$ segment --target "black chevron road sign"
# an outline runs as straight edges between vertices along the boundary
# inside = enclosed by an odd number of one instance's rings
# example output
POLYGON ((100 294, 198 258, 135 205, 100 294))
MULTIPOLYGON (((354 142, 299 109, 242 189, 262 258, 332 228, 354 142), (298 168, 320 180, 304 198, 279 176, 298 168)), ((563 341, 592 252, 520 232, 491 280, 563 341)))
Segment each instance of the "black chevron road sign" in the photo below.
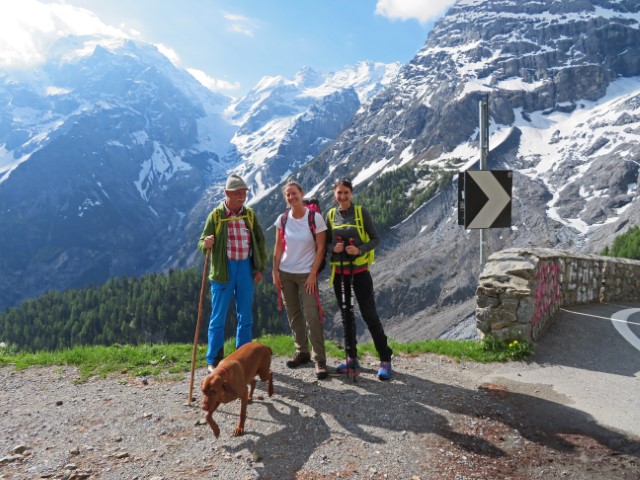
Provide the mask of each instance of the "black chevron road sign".
POLYGON ((459 174, 458 191, 458 223, 468 229, 503 228, 511 226, 511 204, 512 182, 512 170, 468 170, 459 174))

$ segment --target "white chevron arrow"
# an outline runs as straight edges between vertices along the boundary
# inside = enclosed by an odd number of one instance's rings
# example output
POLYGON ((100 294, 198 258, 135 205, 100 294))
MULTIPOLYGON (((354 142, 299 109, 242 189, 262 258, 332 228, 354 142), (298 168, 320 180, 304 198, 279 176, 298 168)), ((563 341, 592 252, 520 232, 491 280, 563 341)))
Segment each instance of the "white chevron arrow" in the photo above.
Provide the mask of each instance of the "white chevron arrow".
POLYGON ((468 229, 477 228, 489 228, 506 206, 511 200, 510 196, 498 181, 491 171, 467 171, 473 180, 480 188, 488 198, 487 202, 467 227, 468 229))

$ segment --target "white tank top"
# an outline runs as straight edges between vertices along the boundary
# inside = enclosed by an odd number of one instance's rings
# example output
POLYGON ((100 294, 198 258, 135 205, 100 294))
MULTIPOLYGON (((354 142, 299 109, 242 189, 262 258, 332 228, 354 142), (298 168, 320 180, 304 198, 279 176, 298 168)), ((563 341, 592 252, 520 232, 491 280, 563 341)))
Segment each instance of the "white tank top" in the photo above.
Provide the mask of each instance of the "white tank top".
MULTIPOLYGON (((290 273, 309 273, 314 262, 316 251, 316 245, 311 231, 309 227, 309 219, 308 221, 309 210, 305 208, 305 215, 300 219, 295 219, 289 210, 285 227, 285 234, 286 246, 280 262, 280 270, 290 273)), ((327 230, 327 226, 322 216, 316 212, 315 216, 316 234, 327 230)), ((280 214, 273 225, 280 231, 282 214, 280 214)))

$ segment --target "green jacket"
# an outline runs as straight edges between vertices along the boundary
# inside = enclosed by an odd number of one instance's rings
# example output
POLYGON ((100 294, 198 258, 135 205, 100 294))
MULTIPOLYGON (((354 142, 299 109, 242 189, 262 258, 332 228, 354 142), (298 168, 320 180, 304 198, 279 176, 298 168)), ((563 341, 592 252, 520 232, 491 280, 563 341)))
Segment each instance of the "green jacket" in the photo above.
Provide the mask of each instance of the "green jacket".
MULTIPOLYGON (((226 219, 226 213, 224 201, 219 206, 215 207, 208 216, 206 220, 204 229, 198 242, 198 248, 204 256, 205 255, 204 238, 210 235, 215 235, 215 240, 210 259, 209 274, 209 280, 224 283, 228 281, 227 250, 227 233, 226 222, 219 219, 226 219)), ((252 270, 253 274, 263 270, 266 264, 267 259, 267 255, 265 238, 254 211, 250 208, 245 206, 243 209, 242 216, 247 216, 244 220, 251 233, 251 250, 252 270)))

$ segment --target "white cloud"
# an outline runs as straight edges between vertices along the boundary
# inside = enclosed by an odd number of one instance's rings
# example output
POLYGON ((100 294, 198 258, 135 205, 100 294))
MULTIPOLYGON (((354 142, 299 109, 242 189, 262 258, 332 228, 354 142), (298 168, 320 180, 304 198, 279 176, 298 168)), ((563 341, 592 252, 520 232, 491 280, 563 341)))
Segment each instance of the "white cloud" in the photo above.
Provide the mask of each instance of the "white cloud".
MULTIPOLYGON (((103 43, 109 39, 141 38, 140 32, 122 24, 117 27, 106 24, 91 11, 64 3, 44 3, 38 0, 0 0, 0 69, 26 68, 36 66, 45 61, 49 47, 60 38, 69 35, 94 35, 102 37, 98 42, 103 43)), ((239 83, 211 77, 201 70, 187 69, 189 73, 207 88, 213 91, 225 91, 241 89, 239 83)), ((250 36, 259 27, 259 23, 243 16, 226 13, 225 17, 232 25, 234 31, 250 36)), ((174 49, 162 43, 156 43, 157 49, 176 66, 181 67, 181 58, 174 49)), ((86 46, 92 50, 96 42, 88 42, 86 46)), ((54 95, 60 92, 50 90, 49 94, 54 95)))
POLYGON ((51 86, 46 88, 46 95, 51 96, 61 95, 69 93, 71 90, 65 88, 61 88, 51 86))
POLYGON ((225 80, 217 79, 211 77, 204 72, 197 69, 190 68, 186 70, 203 85, 210 90, 216 92, 223 90, 236 90, 240 88, 240 84, 237 82, 233 83, 225 80))
POLYGON ((97 16, 88 10, 61 3, 53 3, 45 4, 35 0, 21 0, 19 1, 0 1, 0 67, 10 68, 32 65, 44 61, 48 47, 59 38, 69 35, 86 35, 93 34, 104 35, 121 38, 132 37, 118 28, 104 24, 97 16))
POLYGON ((449 6, 456 2, 453 0, 378 0, 376 7, 376 14, 390 18, 403 20, 416 19, 421 23, 426 23, 431 20, 433 20, 445 13, 449 6))
POLYGON ((240 15, 224 12, 224 18, 229 21, 229 26, 232 31, 246 36, 253 37, 255 31, 258 27, 257 22, 247 17, 240 15))

